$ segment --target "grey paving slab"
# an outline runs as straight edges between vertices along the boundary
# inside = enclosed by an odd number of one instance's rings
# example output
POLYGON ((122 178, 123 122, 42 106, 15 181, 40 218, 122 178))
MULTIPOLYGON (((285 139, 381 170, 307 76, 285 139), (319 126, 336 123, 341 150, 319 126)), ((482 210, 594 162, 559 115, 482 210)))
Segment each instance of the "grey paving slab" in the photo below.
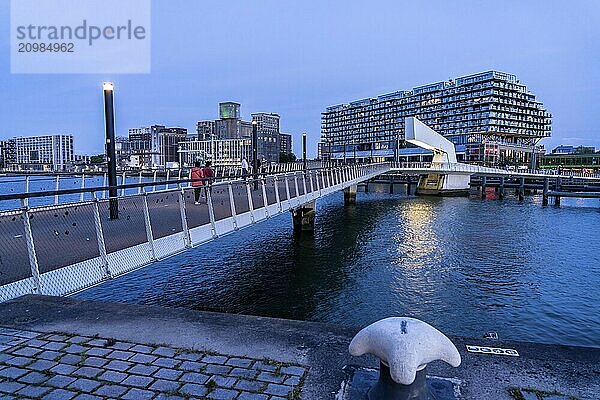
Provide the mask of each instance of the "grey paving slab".
POLYGON ((117 383, 121 383, 123 381, 127 378, 128 374, 121 372, 113 371, 109 370, 104 372, 96 378, 100 380, 117 383))
POLYGON ((145 376, 131 375, 129 375, 122 383, 123 385, 144 388, 148 387, 154 380, 154 378, 145 376))
POLYGON ((174 380, 178 380, 184 373, 184 371, 177 370, 166 368, 162 368, 155 372, 154 377, 160 379, 174 380))
POLYGON ((293 387, 271 383, 267 385, 267 387, 264 391, 264 393, 277 396, 286 397, 292 392, 293 388, 293 387))
POLYGON ((209 398, 209 399, 228 400, 232 400, 236 398, 239 394, 237 391, 228 389, 218 388, 210 392, 205 396, 209 398))
POLYGON ((205 385, 190 383, 185 383, 180 390, 181 393, 192 396, 199 396, 197 397, 204 396, 208 391, 208 390, 205 385))
POLYGON ((68 400, 72 399, 79 394, 76 392, 71 391, 62 389, 54 389, 42 397, 42 400, 68 400))
POLYGON ((87 392, 91 392, 95 389, 101 385, 101 383, 96 380, 93 380, 85 378, 79 378, 77 379, 67 386, 68 388, 80 391, 87 392))
POLYGON ((37 398, 41 397, 45 394, 52 390, 52 388, 48 387, 30 385, 26 385, 26 386, 19 390, 16 394, 22 396, 33 398, 37 398))
POLYGON ((47 380, 44 384, 59 388, 64 388, 74 382, 77 378, 69 376, 61 375, 55 375, 47 380))
POLYGON ((177 390, 181 385, 179 382, 166 380, 156 380, 149 388, 150 390, 162 392, 173 392, 177 390))
POLYGON ((204 384, 209 378, 209 376, 203 374, 192 372, 186 372, 186 373, 182 375, 179 379, 180 381, 185 382, 201 384, 204 384))
POLYGON ((130 388, 124 386, 118 385, 103 385, 93 393, 96 395, 104 396, 112 398, 117 398, 122 395, 130 389, 130 388))
POLYGON ((125 400, 143 400, 150 399, 155 396, 155 392, 136 388, 132 388, 134 389, 131 389, 124 395, 121 398, 125 400))
POLYGON ((20 390, 25 386, 25 384, 14 381, 0 381, 0 393, 5 393, 10 394, 15 393, 20 390))
POLYGON ((68 364, 58 364, 49 370, 53 373, 67 375, 72 374, 78 367, 68 364))
POLYGON ((228 375, 230 371, 234 368, 230 367, 232 366, 226 365, 206 364, 206 365, 203 372, 208 373, 206 374, 211 374, 228 375))

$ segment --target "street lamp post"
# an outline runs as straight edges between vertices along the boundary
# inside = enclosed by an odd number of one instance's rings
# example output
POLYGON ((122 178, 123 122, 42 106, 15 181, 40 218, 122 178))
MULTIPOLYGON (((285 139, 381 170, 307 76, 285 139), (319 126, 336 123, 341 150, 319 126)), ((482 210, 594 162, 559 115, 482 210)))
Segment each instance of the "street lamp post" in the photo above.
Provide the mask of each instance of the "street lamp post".
POLYGON ((108 168, 109 202, 109 209, 110 219, 118 219, 119 210, 118 210, 117 187, 116 159, 115 142, 114 111, 114 101, 113 97, 114 89, 113 83, 109 82, 104 82, 103 85, 105 119, 106 148, 106 152, 108 168))
POLYGON ((252 151, 253 159, 252 163, 254 186, 254 190, 258 190, 258 139, 257 122, 255 119, 252 123, 252 151))
POLYGON ((304 133, 302 138, 303 142, 303 168, 305 172, 307 169, 307 135, 308 134, 304 133))

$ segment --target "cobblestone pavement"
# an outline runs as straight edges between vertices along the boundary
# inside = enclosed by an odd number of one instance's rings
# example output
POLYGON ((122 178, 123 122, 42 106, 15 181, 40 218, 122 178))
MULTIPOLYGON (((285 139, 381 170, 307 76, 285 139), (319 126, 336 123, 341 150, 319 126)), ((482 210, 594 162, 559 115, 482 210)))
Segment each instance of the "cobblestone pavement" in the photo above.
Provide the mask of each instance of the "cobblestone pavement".
POLYGON ((508 390, 510 395, 516 400, 577 400, 577 397, 568 396, 557 393, 549 393, 533 389, 525 388, 526 389, 518 388, 512 388, 508 390))
POLYGON ((67 400, 108 399, 219 399, 256 400, 297 399, 307 371, 305 366, 287 364, 265 359, 261 360, 165 346, 152 346, 114 340, 109 338, 89 337, 59 333, 44 334, 0 327, 0 399, 26 399, 30 398, 67 400))

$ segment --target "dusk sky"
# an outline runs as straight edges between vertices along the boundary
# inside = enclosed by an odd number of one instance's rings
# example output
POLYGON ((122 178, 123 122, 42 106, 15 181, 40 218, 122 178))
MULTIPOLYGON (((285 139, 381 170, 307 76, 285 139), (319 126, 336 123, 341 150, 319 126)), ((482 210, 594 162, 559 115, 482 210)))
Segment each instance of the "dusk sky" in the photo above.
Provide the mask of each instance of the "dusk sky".
POLYGON ((600 128, 597 121, 600 110, 600 1, 396 1, 226 1, 156 0, 152 2, 152 73, 137 75, 19 75, 10 73, 9 42, 10 13, 8 0, 0 0, 0 92, 0 138, 41 134, 72 133, 75 137, 75 152, 91 154, 102 152, 104 132, 101 83, 106 80, 115 82, 117 134, 126 136, 128 128, 157 124, 185 127, 194 132, 196 120, 218 118, 218 102, 229 100, 241 102, 243 119, 249 119, 252 112, 265 111, 281 114, 281 131, 293 133, 295 154, 300 154, 300 135, 305 130, 309 136, 309 156, 314 156, 320 135, 320 114, 328 106, 492 69, 516 74, 553 115, 553 138, 542 141, 548 150, 559 144, 600 146, 600 128))

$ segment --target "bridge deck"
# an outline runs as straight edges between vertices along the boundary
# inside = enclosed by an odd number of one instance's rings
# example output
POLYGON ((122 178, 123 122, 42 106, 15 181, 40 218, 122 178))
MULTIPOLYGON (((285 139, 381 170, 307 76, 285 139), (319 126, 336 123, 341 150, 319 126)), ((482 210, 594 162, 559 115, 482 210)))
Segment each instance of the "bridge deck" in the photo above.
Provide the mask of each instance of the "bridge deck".
POLYGON ((280 214, 304 204, 373 177, 389 170, 389 165, 374 164, 267 176, 256 183, 237 180, 215 183, 208 192, 204 190, 197 205, 194 200, 194 187, 180 188, 118 198, 119 219, 109 219, 109 200, 102 200, 0 212, 0 301, 31 293, 67 295, 144 266, 158 259, 164 258, 280 214))

